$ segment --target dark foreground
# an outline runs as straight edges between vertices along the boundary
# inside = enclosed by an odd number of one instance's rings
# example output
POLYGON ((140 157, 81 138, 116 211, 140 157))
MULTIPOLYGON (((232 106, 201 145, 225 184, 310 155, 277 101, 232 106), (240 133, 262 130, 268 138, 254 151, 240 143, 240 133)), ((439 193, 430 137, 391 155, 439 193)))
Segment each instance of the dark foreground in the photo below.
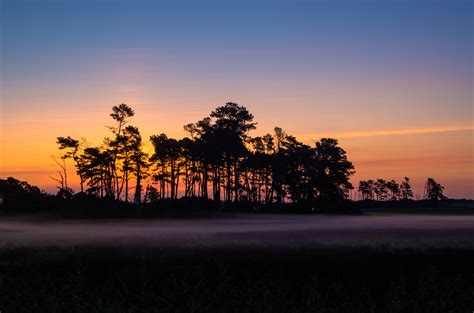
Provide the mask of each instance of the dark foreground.
MULTIPOLYGON (((0 256, 0 312, 7 312, 472 312, 474 308, 474 255, 471 216, 458 217, 418 216, 415 223, 409 223, 403 216, 388 222, 384 216, 373 219, 340 216, 312 217, 303 224, 305 216, 282 219, 278 216, 261 218, 243 217, 233 220, 184 220, 168 221, 168 229, 155 230, 143 221, 128 222, 119 226, 111 221, 83 225, 85 230, 71 221, 55 229, 51 221, 37 223, 14 221, 16 230, 5 219, 1 224, 4 236, 0 256), (30 229, 30 241, 22 242, 21 227, 36 225, 42 231, 30 229), (86 239, 79 237, 101 225, 107 229, 107 236, 92 232, 86 239), (332 235, 334 244, 321 244, 325 240, 329 240, 332 235), (242 221, 247 221, 247 228, 237 227, 242 221), (54 242, 52 233, 64 239, 54 242), (174 236, 173 245, 163 243, 174 236), (221 229, 217 226, 219 222, 229 223, 221 229), (143 226, 146 236, 136 230, 143 226), (361 238, 367 239, 361 244, 354 244, 361 238), (194 245, 200 240, 204 240, 205 245, 194 245), (251 220, 260 227, 255 230, 251 220), (415 224, 425 225, 416 230, 415 224)), ((151 221, 159 224, 163 221, 151 221)))

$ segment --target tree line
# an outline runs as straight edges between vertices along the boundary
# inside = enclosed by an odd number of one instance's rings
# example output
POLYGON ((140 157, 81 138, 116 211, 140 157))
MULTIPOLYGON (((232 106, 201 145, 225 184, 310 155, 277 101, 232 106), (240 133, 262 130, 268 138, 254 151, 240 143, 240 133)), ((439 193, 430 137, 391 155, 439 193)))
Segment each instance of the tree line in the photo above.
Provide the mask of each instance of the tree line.
POLYGON ((323 138, 310 147, 276 126, 272 134, 253 137, 248 134, 257 127, 253 116, 244 106, 229 102, 217 108, 201 120, 182 126, 188 136, 181 139, 170 138, 164 133, 151 136, 150 141, 154 151, 150 154, 145 152, 143 139, 138 128, 129 124, 135 113, 131 107, 125 104, 114 106, 110 115, 114 124, 108 127, 110 133, 100 146, 86 146, 85 141, 66 136, 57 138, 58 147, 62 153, 58 174, 59 189, 62 196, 67 197, 73 195, 67 180, 67 163, 72 161, 80 181, 80 191, 100 197, 137 203, 152 202, 162 199, 177 199, 179 195, 230 202, 248 202, 256 204, 307 203, 345 199, 353 187, 349 181, 350 176, 354 174, 354 166, 347 158, 346 153, 334 138, 323 138))
MULTIPOLYGON (((414 195, 412 189, 409 178, 405 176, 403 180, 400 184, 393 180, 375 179, 363 180, 359 182, 358 191, 360 194, 362 200, 390 201, 405 200, 412 199, 414 195)), ((423 199, 430 200, 443 200, 447 198, 443 193, 444 187, 432 178, 428 178, 425 184, 423 199)))
MULTIPOLYGON (((73 163, 80 182, 80 192, 100 198, 125 201, 137 204, 156 202, 163 199, 196 198, 238 203, 251 203, 256 205, 293 203, 312 205, 347 199, 349 192, 353 187, 349 179, 355 172, 353 164, 348 160, 346 153, 334 138, 322 138, 312 146, 302 143, 279 127, 274 128, 273 133, 254 137, 249 134, 258 125, 247 108, 236 103, 228 102, 212 111, 208 116, 196 122, 184 125, 183 129, 188 136, 181 139, 170 138, 164 133, 150 136, 151 153, 145 152, 143 139, 138 128, 129 124, 136 112, 128 105, 122 104, 112 107, 111 118, 114 124, 106 127, 111 131, 100 146, 88 146, 84 138, 80 140, 68 136, 56 138, 61 155, 56 161, 58 168, 59 195, 64 198, 72 197, 73 191, 68 187, 67 164, 73 163)), ((362 200, 388 201, 413 199, 413 193, 409 178, 405 177, 401 183, 391 180, 380 179, 360 181, 358 191, 362 200)), ((424 199, 432 200, 445 199, 442 186, 430 177, 426 182, 424 199)))

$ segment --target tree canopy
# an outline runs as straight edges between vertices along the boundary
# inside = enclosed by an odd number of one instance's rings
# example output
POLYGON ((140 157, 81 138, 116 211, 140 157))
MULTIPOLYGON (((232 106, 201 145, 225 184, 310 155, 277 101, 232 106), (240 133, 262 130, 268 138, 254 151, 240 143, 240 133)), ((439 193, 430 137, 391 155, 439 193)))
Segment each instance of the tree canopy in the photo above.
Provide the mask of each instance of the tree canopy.
POLYGON ((275 127, 273 134, 253 137, 249 134, 258 125, 247 108, 236 103, 228 102, 212 111, 208 117, 182 127, 189 136, 181 139, 170 138, 164 133, 150 136, 152 153, 146 153, 139 129, 129 124, 136 112, 128 105, 122 104, 113 107, 110 115, 115 124, 108 126, 112 135, 105 138, 102 145, 94 147, 83 145, 80 140, 65 136, 57 138, 58 149, 65 151, 61 156, 64 160, 72 159, 81 183, 81 191, 102 198, 130 201, 129 193, 134 192, 133 201, 138 204, 142 202, 142 192, 146 201, 155 201, 159 199, 185 197, 196 197, 231 202, 248 202, 256 204, 286 203, 312 203, 321 200, 334 200, 347 198, 349 190, 353 188, 348 178, 354 174, 354 167, 336 139, 322 138, 312 147, 299 141, 293 136, 286 134, 280 127, 275 127))
MULTIPOLYGON (((220 202, 249 203, 256 207, 260 205, 291 203, 314 207, 324 203, 346 199, 353 188, 350 179, 355 170, 345 151, 334 138, 321 138, 311 146, 302 142, 279 127, 275 127, 272 133, 259 136, 250 136, 257 124, 247 108, 236 103, 229 102, 218 107, 201 120, 184 125, 183 129, 188 136, 180 139, 171 138, 163 133, 150 136, 151 153, 145 152, 145 144, 138 128, 130 124, 136 112, 126 104, 115 105, 110 116, 115 124, 108 126, 110 133, 101 146, 88 146, 84 141, 65 136, 58 137, 57 142, 63 163, 59 163, 66 177, 66 161, 71 159, 79 176, 82 192, 102 198, 132 202, 139 206, 144 201, 148 203, 166 199, 176 199, 183 197, 209 199, 220 202)), ((362 200, 407 200, 414 197, 409 178, 405 177, 400 184, 393 180, 380 179, 360 181, 358 189, 362 200)), ((426 199, 443 199, 443 187, 429 178, 426 187, 426 199)))

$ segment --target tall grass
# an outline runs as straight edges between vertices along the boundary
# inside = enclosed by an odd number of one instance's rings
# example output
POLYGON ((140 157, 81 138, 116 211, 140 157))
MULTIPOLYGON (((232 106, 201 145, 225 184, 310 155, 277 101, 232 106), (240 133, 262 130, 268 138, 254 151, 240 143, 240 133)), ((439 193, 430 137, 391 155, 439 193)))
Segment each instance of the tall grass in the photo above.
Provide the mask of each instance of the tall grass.
POLYGON ((413 251, 392 253, 377 251, 326 251, 320 252, 300 251, 284 254, 278 251, 240 251, 212 252, 169 257, 160 253, 149 254, 136 252, 91 250, 85 251, 71 249, 61 251, 11 252, 3 255, 0 270, 0 311, 5 312, 214 312, 436 312, 471 312, 474 307, 474 272, 472 268, 474 254, 468 251, 424 252, 413 251))

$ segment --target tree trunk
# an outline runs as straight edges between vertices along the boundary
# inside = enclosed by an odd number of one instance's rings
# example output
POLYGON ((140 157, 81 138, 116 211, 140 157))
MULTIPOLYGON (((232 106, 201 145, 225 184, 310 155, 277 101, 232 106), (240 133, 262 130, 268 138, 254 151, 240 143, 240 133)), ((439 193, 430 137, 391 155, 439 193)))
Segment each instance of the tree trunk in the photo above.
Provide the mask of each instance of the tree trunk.
POLYGON ((134 200, 135 206, 136 204, 139 208, 141 205, 141 172, 140 165, 138 162, 137 166, 136 175, 136 186, 134 200))
POLYGON ((125 173, 125 202, 128 203, 129 186, 128 183, 129 183, 128 179, 129 181, 128 174, 128 169, 125 173))

